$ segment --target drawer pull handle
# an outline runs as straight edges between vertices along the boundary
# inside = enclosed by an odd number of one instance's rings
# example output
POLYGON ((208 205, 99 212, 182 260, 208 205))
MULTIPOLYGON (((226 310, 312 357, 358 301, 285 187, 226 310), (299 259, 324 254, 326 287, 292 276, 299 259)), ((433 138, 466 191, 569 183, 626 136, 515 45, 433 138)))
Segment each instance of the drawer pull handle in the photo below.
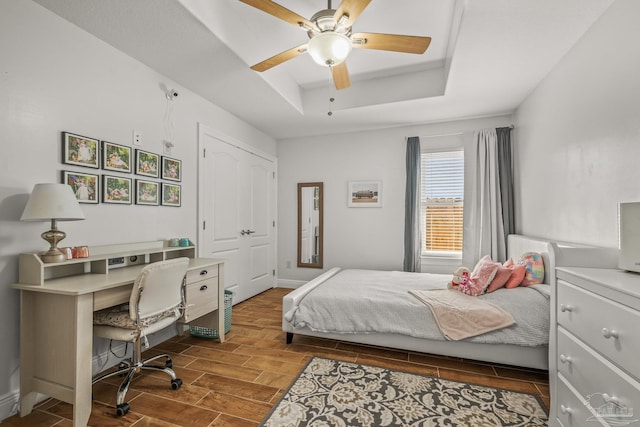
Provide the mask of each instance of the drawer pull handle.
POLYGON ((572 312, 573 310, 573 308, 569 305, 561 304, 560 307, 561 312, 572 312))
POLYGON ((606 339, 612 338, 617 339, 619 338, 619 336, 618 332, 614 330, 610 330, 607 328, 603 328, 602 333, 603 337, 606 339))
POLYGON ((571 415, 573 411, 570 407, 563 405, 561 405, 560 408, 561 413, 567 415, 571 415))
POLYGON ((571 364, 573 360, 572 359, 570 356, 567 356, 561 353, 560 358, 561 363, 564 363, 571 364))
POLYGON ((209 288, 208 287, 207 285, 203 285, 200 287, 200 291, 205 291, 209 288))
POLYGON ((204 276, 208 274, 208 271, 207 270, 203 270, 200 272, 200 276, 204 276))

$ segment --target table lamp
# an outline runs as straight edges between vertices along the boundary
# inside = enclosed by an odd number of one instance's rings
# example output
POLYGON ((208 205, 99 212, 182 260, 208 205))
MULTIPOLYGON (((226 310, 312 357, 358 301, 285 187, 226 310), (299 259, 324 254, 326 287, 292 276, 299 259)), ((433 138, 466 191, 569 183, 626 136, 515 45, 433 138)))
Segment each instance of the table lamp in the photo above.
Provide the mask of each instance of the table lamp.
POLYGON ((50 249, 40 254, 41 260, 46 263, 55 262, 60 262, 66 260, 65 254, 57 248, 57 244, 66 237, 66 233, 57 229, 57 221, 84 220, 85 216, 71 187, 66 184, 44 183, 35 185, 21 217, 21 221, 51 221, 51 229, 41 234, 41 237, 50 244, 50 249))

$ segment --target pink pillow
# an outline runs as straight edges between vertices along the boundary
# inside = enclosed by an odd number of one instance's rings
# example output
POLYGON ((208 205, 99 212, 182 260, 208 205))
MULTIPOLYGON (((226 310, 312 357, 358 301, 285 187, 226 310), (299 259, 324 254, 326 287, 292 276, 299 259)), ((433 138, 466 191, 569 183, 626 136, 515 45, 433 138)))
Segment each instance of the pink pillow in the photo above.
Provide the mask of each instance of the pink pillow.
POLYGON ((492 292, 505 286, 512 274, 512 269, 499 265, 495 275, 493 279, 485 291, 488 293, 492 292))
POLYGON ((519 265, 514 265, 512 260, 511 266, 507 268, 512 269, 512 274, 504 286, 505 288, 510 289, 517 287, 521 284, 525 276, 526 272, 526 265, 523 264, 519 265))
POLYGON ((492 261, 488 254, 479 260, 471 274, 468 283, 468 294, 475 296, 483 294, 488 286, 494 278, 500 264, 492 261))

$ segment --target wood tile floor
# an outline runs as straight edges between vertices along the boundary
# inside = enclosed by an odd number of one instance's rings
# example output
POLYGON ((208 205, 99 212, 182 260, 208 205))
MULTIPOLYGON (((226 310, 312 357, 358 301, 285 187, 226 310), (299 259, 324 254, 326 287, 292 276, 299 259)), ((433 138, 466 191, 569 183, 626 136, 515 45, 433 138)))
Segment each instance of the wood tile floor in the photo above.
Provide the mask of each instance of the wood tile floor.
MULTIPOLYGON (((281 330, 281 299, 290 289, 275 288, 234 306, 232 316, 232 327, 223 344, 213 340, 185 336, 173 338, 147 351, 145 355, 168 351, 173 358, 175 371, 185 384, 177 391, 170 390, 168 378, 163 374, 144 372, 136 377, 127 395, 131 410, 126 416, 117 419, 114 408, 118 377, 109 379, 93 386, 94 402, 89 424, 95 427, 111 426, 130 427, 170 427, 175 426, 202 427, 227 426, 242 427, 257 426, 312 355, 316 355, 369 364, 531 393, 539 395, 548 408, 549 402, 549 391, 546 371, 527 370, 425 354, 362 346, 335 341, 296 336, 292 345, 285 345, 285 335, 281 330)), ((30 415, 23 418, 15 416, 1 422, 3 426, 56 427, 72 427, 72 406, 51 398, 37 406, 30 415)))

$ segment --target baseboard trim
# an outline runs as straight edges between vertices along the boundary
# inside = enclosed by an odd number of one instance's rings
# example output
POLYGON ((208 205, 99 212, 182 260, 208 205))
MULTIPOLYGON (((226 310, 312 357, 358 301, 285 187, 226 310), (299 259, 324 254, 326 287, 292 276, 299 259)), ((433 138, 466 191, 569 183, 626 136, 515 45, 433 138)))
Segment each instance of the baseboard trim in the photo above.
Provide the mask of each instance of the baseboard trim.
POLYGON ((307 283, 307 281, 296 280, 286 279, 278 279, 277 283, 277 287, 282 288, 287 288, 296 289, 303 285, 307 283))
POLYGON ((19 391, 12 391, 0 397, 0 420, 3 420, 12 416, 18 413, 19 401, 19 391))

